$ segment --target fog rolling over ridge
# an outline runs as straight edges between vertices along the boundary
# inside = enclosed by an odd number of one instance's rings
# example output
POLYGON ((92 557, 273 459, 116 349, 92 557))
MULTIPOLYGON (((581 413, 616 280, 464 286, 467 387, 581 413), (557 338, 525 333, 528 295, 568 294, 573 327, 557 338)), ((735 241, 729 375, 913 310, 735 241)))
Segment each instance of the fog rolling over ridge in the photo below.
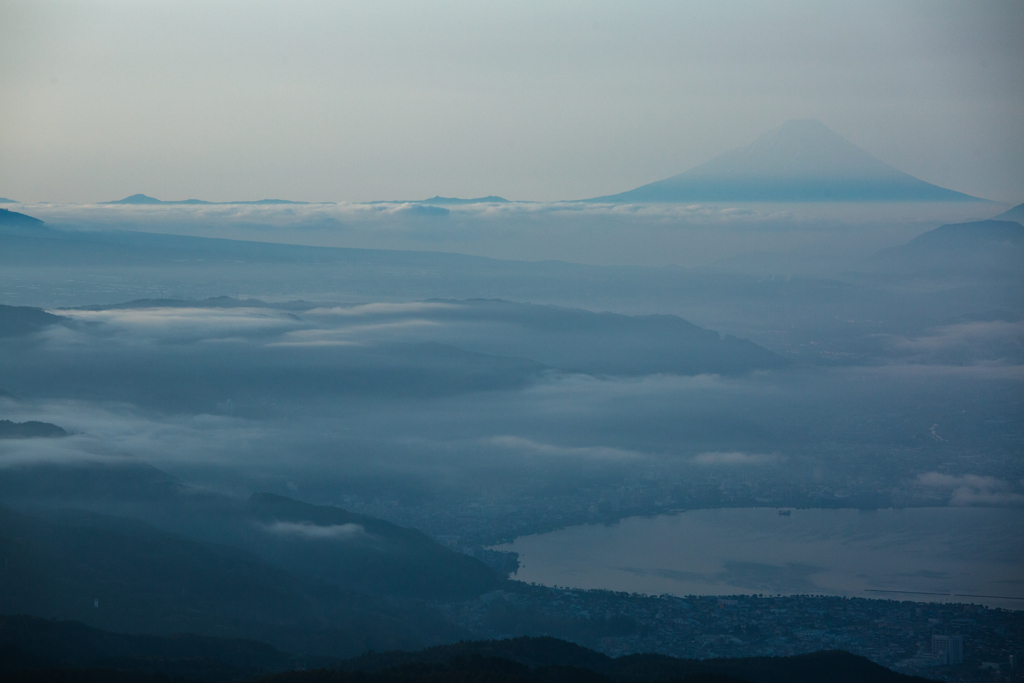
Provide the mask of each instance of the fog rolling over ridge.
POLYGON ((74 3, 34 0, 0 8, 0 566, 0 683, 1012 683, 1024 681, 1024 336, 1024 5, 1017 0, 961 2, 613 3, 332 2, 264 3, 74 3))
MULTIPOLYGON (((1020 561, 1013 515, 1023 504, 1021 384, 1024 379, 1024 226, 1008 220, 910 222, 908 203, 835 208, 842 220, 827 228, 814 221, 830 204, 786 214, 716 208, 711 218, 631 208, 608 225, 637 225, 636 240, 655 240, 653 225, 684 221, 733 257, 691 268, 509 260, 442 252, 310 246, 189 235, 205 223, 262 238, 267 227, 238 222, 240 213, 186 214, 188 229, 166 234, 167 214, 122 213, 115 226, 95 223, 95 207, 50 207, 59 221, 40 223, 8 211, 0 224, 0 419, 0 543, 7 559, 2 612, 66 619, 121 633, 249 638, 273 648, 244 660, 287 669, 293 652, 323 664, 370 650, 410 649, 474 638, 553 634, 608 652, 648 650, 698 657, 708 648, 686 634, 714 624, 664 626, 626 598, 604 593, 606 617, 562 612, 547 588, 517 581, 515 571, 530 581, 673 593, 719 590, 958 601, 956 590, 995 607, 1016 609, 1024 594, 1005 578, 1020 561), (818 515, 907 507, 929 509, 993 508, 985 522, 986 553, 972 551, 929 528, 875 565, 864 552, 854 581, 788 536, 728 515, 746 510, 786 525, 774 508, 800 508, 800 534, 827 534, 817 546, 847 548, 852 541, 818 515), (718 545, 670 556, 634 552, 626 565, 607 524, 639 525, 630 542, 647 539, 645 522, 667 530, 680 509, 726 516, 695 531, 745 539, 752 556, 732 557, 718 545), (829 274, 775 270, 804 256, 757 250, 764 232, 817 232, 816 251, 837 250, 859 225, 872 235, 829 274), (545 532, 579 534, 596 533, 586 576, 549 573, 562 559, 539 555, 545 532)), ((528 209, 494 218, 487 203, 460 205, 462 224, 531 232, 528 209)), ((802 637, 786 647, 750 632, 722 654, 798 653, 821 648, 802 637)), ((419 225, 420 217, 380 213, 362 217, 365 226, 419 225)), ((891 667, 915 653, 879 656, 849 646, 891 667)), ((253 214, 287 227, 285 214, 253 214)), ((558 224, 564 214, 546 208, 544 221, 558 224)), ((171 205, 175 211, 203 211, 203 205, 171 205)), ((946 527, 973 523, 949 516, 946 527)))

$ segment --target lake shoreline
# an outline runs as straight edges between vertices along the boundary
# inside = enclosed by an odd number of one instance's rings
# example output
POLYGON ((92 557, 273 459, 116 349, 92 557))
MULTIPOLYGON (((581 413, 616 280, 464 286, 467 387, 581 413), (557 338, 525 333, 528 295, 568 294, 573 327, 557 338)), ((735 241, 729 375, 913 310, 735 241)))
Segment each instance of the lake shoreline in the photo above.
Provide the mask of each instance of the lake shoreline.
POLYGON ((1017 508, 891 508, 869 509, 764 507, 699 509, 667 514, 623 518, 612 523, 583 524, 541 534, 523 536, 510 543, 492 546, 491 550, 518 553, 521 566, 515 578, 525 582, 652 594, 689 595, 825 595, 938 602, 969 602, 1019 611, 1024 605, 1024 549, 1024 543, 1014 530, 1024 528, 1024 510, 1017 508))

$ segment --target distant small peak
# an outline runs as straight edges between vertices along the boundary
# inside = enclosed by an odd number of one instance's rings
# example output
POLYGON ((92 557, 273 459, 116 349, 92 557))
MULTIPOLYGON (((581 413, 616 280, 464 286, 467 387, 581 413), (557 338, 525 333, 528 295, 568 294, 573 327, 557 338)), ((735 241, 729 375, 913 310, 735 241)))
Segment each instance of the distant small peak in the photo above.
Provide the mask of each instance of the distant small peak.
POLYGON ((0 197, 0 203, 21 203, 14 200, 8 198, 0 197))
POLYGON ((139 193, 141 194, 135 194, 120 200, 105 202, 107 204, 159 204, 164 203, 160 200, 146 195, 139 193))
POLYGON ((509 200, 501 197, 492 195, 484 197, 470 198, 444 197, 438 195, 422 201, 419 203, 432 204, 466 204, 489 203, 509 203, 509 200))

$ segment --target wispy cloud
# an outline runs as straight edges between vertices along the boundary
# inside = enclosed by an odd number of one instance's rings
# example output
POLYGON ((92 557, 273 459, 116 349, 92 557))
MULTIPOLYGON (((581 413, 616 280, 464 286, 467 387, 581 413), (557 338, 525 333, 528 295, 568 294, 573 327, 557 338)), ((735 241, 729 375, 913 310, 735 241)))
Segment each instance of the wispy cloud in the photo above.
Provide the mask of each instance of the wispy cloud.
POLYGON ((347 541, 369 536, 362 525, 351 523, 336 525, 316 525, 310 522, 302 522, 298 523, 278 521, 264 527, 267 532, 278 536, 295 537, 310 540, 324 540, 347 541))
MULTIPOLYGON (((291 314, 269 309, 249 308, 165 308, 117 309, 100 311, 60 310, 54 312, 88 326, 81 330, 97 336, 119 338, 132 343, 155 340, 170 341, 206 339, 217 340, 232 337, 275 334, 307 325, 291 314)), ((51 328, 50 335, 54 342, 70 342, 69 334, 64 328, 51 328)))
POLYGON ((57 401, 16 401, 0 398, 0 412, 5 418, 18 422, 35 420, 57 424, 71 433, 65 438, 6 439, 0 451, 0 467, 30 464, 69 462, 111 462, 141 460, 160 466, 188 463, 218 464, 233 461, 240 449, 251 449, 263 442, 275 429, 266 425, 226 415, 159 415, 123 403, 63 400, 57 401))
POLYGON ((889 337, 888 342, 893 351, 912 360, 936 363, 952 361, 997 360, 1018 364, 1024 357, 1024 321, 1009 322, 997 320, 991 321, 963 323, 933 328, 929 334, 913 337, 889 337))
POLYGON ((341 316, 350 317, 361 316, 394 315, 460 308, 457 304, 441 302, 405 302, 403 303, 373 303, 341 307, 317 308, 304 312, 305 316, 341 316))
POLYGON ((776 464, 782 460, 778 455, 772 454, 749 453, 734 451, 730 452, 705 452, 692 457, 689 461, 697 465, 712 466, 766 465, 776 464))
POLYGON ((999 506, 1024 504, 1024 495, 1014 491, 1010 482, 991 476, 983 476, 970 474, 962 475, 952 475, 936 472, 928 472, 918 476, 917 483, 921 487, 950 492, 949 504, 957 506, 999 506))
POLYGON ((562 446, 534 441, 526 438, 506 435, 484 439, 485 443, 515 452, 528 455, 595 459, 606 460, 633 460, 648 457, 644 454, 636 451, 615 448, 596 446, 562 446))

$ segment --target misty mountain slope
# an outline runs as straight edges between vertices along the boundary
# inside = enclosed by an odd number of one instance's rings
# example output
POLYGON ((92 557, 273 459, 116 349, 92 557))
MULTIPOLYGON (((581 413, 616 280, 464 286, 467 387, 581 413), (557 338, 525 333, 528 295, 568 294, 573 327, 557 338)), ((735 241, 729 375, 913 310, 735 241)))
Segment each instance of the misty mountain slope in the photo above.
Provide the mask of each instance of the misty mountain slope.
POLYGON ((232 410, 274 412, 277 405, 327 398, 384 397, 413 398, 523 389, 551 370, 600 375, 705 374, 739 375, 754 370, 781 368, 788 362, 754 343, 703 329, 675 316, 634 316, 494 301, 437 301, 317 308, 254 308, 217 298, 193 307, 186 302, 154 302, 147 308, 90 306, 90 310, 66 311, 66 325, 42 339, 0 340, 0 364, 6 389, 26 398, 60 398, 121 401, 165 410, 211 412, 231 401, 232 410))
POLYGON ((1024 225, 1013 221, 988 220, 971 223, 947 224, 918 236, 906 244, 884 250, 868 260, 868 264, 877 270, 885 269, 896 274, 925 275, 935 278, 945 278, 969 275, 979 278, 1019 278, 1024 276, 1024 225))
MULTIPOLYGON (((61 231, 61 239, 0 236, 0 288, 11 300, 54 301, 70 306, 110 304, 138 299, 191 298, 199 299, 241 291, 265 300, 396 302, 493 298, 630 313, 672 313, 701 326, 751 340, 775 352, 797 356, 805 362, 832 362, 849 357, 847 347, 852 336, 890 332, 906 333, 973 310, 977 303, 952 302, 938 307, 922 305, 913 292, 902 291, 876 275, 823 279, 696 271, 679 268, 583 265, 561 262, 514 262, 444 253, 307 247, 141 233, 92 233, 61 231), (851 336, 851 324, 859 326, 851 336)), ((465 348, 491 348, 500 355, 525 354, 508 350, 511 344, 472 347, 464 334, 465 348)), ((647 355, 620 356, 617 363, 649 364, 647 355)), ((562 361, 564 352, 552 346, 552 365, 562 361)), ((510 327, 512 338, 526 339, 522 331, 510 327)), ((584 353, 575 351, 568 360, 584 359, 584 353)), ((674 362, 670 351, 660 358, 674 362)), ((651 340, 637 339, 641 347, 651 340)))
POLYGON ((500 260, 454 253, 310 246, 283 243, 188 236, 125 230, 95 230, 47 229, 43 232, 26 233, 0 224, 0 265, 69 266, 96 265, 114 265, 122 267, 166 265, 223 260, 226 264, 253 263, 277 264, 296 263, 303 264, 421 266, 430 264, 464 268, 468 265, 482 267, 500 265, 500 260))
POLYGON ((0 338, 7 337, 15 337, 27 335, 40 331, 51 325, 59 324, 67 320, 63 317, 51 314, 38 308, 29 307, 0 305, 0 338))
POLYGON ((43 519, 0 508, 0 551, 6 559, 0 590, 0 613, 77 620, 96 627, 125 632, 160 634, 189 632, 206 635, 263 640, 290 651, 341 656, 383 646, 406 647, 452 638, 456 633, 429 610, 416 603, 361 594, 301 578, 230 546, 196 541, 128 519, 70 511, 43 519))
MULTIPOLYGON (((704 327, 747 340, 798 362, 829 365, 879 362, 882 349, 871 340, 882 334, 913 335, 954 317, 994 307, 1020 309, 1020 287, 1010 280, 1000 281, 983 272, 938 272, 919 279, 898 262, 877 267, 863 261, 855 270, 829 279, 626 266, 596 266, 557 262, 516 262, 440 253, 306 247, 140 233, 94 233, 59 231, 61 239, 4 237, 0 229, 0 291, 11 301, 54 301, 76 306, 124 302, 134 299, 197 298, 240 292, 268 301, 406 302, 439 299, 495 298, 628 313, 671 313, 704 327)), ((655 371, 690 372, 671 351, 647 353, 655 338, 630 340, 639 353, 618 355, 614 367, 593 367, 592 372, 627 373, 655 371)), ((478 346, 471 331, 463 331, 450 345, 497 355, 529 356, 525 345, 515 350, 513 340, 541 339, 507 325, 508 339, 484 336, 478 346)), ((545 332, 554 345, 528 351, 548 365, 593 360, 586 355, 600 346, 600 337, 566 355, 565 336, 545 332)), ((404 337, 395 331, 391 338, 449 341, 446 330, 407 330, 404 337)), ((204 403, 208 407, 234 397, 223 394, 204 403)), ((588 371, 582 363, 566 366, 588 371)))
MULTIPOLYGON (((0 469, 0 501, 8 502, 33 503, 46 506, 72 507, 89 502, 102 501, 128 503, 147 502, 151 504, 178 497, 186 487, 179 479, 148 464, 132 459, 109 462, 82 461, 65 463, 49 462, 38 462, 8 465, 0 469)), ((195 500, 194 492, 188 499, 195 500)))
POLYGON ((105 628, 142 632, 178 632, 188 630, 209 634, 226 633, 233 635, 251 630, 246 625, 299 619, 308 600, 297 581, 282 571, 272 569, 252 557, 233 549, 206 545, 125 520, 78 514, 57 524, 4 509, 0 511, 0 541, 6 561, 0 606, 2 613, 78 619, 105 628))
POLYGON ((497 588, 499 583, 495 572, 472 557, 444 548, 420 531, 403 528, 379 519, 352 513, 336 507, 311 505, 277 495, 258 493, 250 498, 246 508, 254 532, 250 548, 266 559, 295 573, 352 590, 364 592, 448 599, 472 596, 497 588))
POLYGON ((843 138, 816 120, 792 120, 764 134, 748 146, 727 152, 686 172, 621 193, 596 198, 588 201, 624 203, 662 202, 708 202, 731 201, 760 202, 893 201, 978 201, 977 198, 927 183, 889 166, 843 138))
POLYGON ((10 420, 0 419, 0 439, 7 438, 56 438, 67 436, 66 430, 54 424, 37 421, 15 422, 10 420))
POLYGON ((248 306, 295 312, 296 320, 306 321, 310 329, 285 332, 286 342, 298 344, 341 339, 332 335, 332 330, 350 340, 371 340, 376 343, 406 342, 441 344, 492 356, 524 358, 564 371, 597 374, 640 375, 658 373, 691 374, 711 373, 740 374, 751 370, 783 367, 786 360, 748 341, 704 329, 674 315, 631 316, 569 308, 518 303, 500 300, 433 300, 407 303, 330 306, 301 302, 268 305, 260 301, 240 301, 224 296, 197 302, 166 300, 151 300, 104 306, 88 306, 82 310, 106 311, 149 308, 236 308, 248 306))
POLYGON ((223 404, 247 413, 278 413, 283 406, 317 399, 375 397, 414 398, 524 387, 549 368, 533 361, 485 355, 435 343, 353 345, 337 344, 293 346, 240 342, 204 343, 201 336, 185 343, 127 346, 106 340, 86 337, 89 341, 80 346, 50 347, 33 343, 0 342, 0 369, 7 391, 26 398, 62 398, 119 401, 166 410, 193 412, 224 412, 223 404))
POLYGON ((498 574, 475 558, 445 548, 420 531, 399 526, 373 517, 352 513, 337 507, 312 505, 266 493, 253 494, 246 502, 186 485, 152 466, 129 461, 114 464, 88 463, 22 465, 0 469, 0 501, 62 523, 67 521, 62 510, 77 508, 146 522, 169 533, 178 533, 198 541, 224 544, 316 585, 328 585, 347 592, 428 599, 473 597, 499 586, 498 574))
POLYGON ((455 324, 455 329, 449 333, 444 326, 425 328, 422 333, 445 335, 437 338, 464 348, 507 356, 526 357, 565 371, 591 374, 634 375, 665 373, 688 375, 705 373, 740 374, 751 370, 783 367, 787 362, 782 358, 751 342, 701 328, 679 317, 671 315, 630 316, 611 313, 599 313, 578 309, 515 303, 498 300, 470 300, 466 301, 440 301, 441 307, 427 311, 425 318, 455 324))

